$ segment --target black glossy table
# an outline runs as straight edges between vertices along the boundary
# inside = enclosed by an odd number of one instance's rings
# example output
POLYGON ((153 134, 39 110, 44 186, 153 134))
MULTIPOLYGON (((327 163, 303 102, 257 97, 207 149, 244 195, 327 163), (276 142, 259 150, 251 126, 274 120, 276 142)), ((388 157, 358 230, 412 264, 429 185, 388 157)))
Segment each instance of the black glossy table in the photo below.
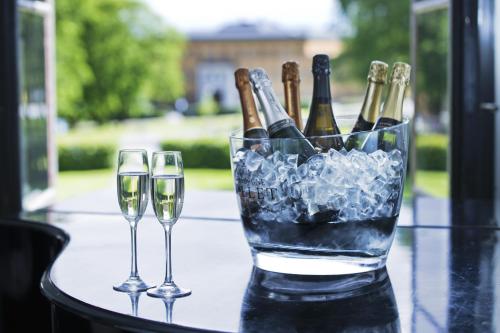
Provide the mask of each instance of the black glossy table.
MULTIPOLYGON (((499 229, 485 225, 477 227, 399 227, 388 261, 387 269, 358 276, 303 278, 253 270, 250 253, 239 221, 195 218, 181 219, 175 227, 173 237, 174 279, 178 284, 192 289, 192 295, 169 303, 144 294, 130 295, 113 291, 111 286, 127 278, 129 266, 129 228, 121 216, 112 214, 65 214, 49 212, 22 216, 32 221, 39 221, 38 225, 65 242, 66 247, 41 279, 43 292, 52 304, 52 321, 55 332, 88 332, 157 331, 180 332, 198 331, 249 332, 400 332, 494 332, 499 329, 500 262, 499 229)), ((164 242, 162 229, 152 216, 147 216, 139 224, 138 245, 140 275, 148 282, 161 283, 164 273, 164 242)))

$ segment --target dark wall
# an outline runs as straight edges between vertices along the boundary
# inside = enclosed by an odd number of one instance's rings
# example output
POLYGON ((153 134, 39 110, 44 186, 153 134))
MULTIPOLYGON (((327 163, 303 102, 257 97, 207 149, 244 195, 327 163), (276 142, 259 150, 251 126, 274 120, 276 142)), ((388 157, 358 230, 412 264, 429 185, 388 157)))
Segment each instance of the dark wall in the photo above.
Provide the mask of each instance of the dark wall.
POLYGON ((19 131, 18 98, 17 58, 16 43, 16 22, 17 18, 16 11, 16 0, 2 0, 0 3, 0 51, 0 83, 0 173, 1 177, 0 196, 0 216, 14 214, 20 211, 21 207, 21 201, 20 160, 19 131))

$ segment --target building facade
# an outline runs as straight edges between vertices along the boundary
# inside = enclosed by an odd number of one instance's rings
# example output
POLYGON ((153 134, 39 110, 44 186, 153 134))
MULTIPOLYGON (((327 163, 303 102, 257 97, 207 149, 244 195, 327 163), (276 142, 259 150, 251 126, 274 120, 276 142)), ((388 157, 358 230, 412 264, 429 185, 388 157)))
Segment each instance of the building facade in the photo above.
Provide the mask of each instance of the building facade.
POLYGON ((215 98, 224 108, 233 108, 239 105, 238 95, 234 83, 234 71, 240 67, 254 68, 261 67, 267 71, 273 83, 274 88, 280 98, 283 99, 283 91, 281 83, 281 66, 283 62, 290 60, 296 61, 300 64, 301 72, 301 94, 304 102, 308 102, 312 93, 312 77, 310 68, 313 55, 323 53, 333 57, 337 56, 341 50, 341 41, 330 34, 314 35, 298 32, 286 31, 274 25, 258 24, 235 24, 223 28, 212 33, 195 33, 190 35, 184 65, 187 98, 191 102, 198 102, 208 98, 215 98))

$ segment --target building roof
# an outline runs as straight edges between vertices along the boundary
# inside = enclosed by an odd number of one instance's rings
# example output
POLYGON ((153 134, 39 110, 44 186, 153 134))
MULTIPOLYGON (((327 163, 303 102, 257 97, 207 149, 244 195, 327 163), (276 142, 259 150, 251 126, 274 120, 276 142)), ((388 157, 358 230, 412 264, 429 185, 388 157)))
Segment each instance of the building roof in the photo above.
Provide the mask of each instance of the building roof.
MULTIPOLYGON (((214 41, 237 40, 303 40, 313 38, 325 39, 325 36, 314 36, 304 31, 297 31, 285 29, 277 24, 261 22, 257 23, 238 22, 240 23, 230 24, 225 26, 215 31, 208 32, 197 32, 189 34, 189 39, 193 41, 214 41)), ((326 39, 334 39, 332 35, 326 39)))

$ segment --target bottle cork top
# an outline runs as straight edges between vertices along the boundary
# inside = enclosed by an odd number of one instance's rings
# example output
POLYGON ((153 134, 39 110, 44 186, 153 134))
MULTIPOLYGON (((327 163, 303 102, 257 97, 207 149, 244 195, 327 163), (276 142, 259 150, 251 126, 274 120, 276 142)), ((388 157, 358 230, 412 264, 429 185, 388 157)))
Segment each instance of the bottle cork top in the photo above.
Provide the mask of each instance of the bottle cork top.
POLYGON ((299 64, 297 62, 293 61, 288 61, 282 64, 282 82, 289 81, 293 81, 300 82, 299 68, 299 64))
POLYGON ((313 57, 312 72, 315 74, 322 74, 322 73, 326 74, 330 74, 330 60, 328 56, 329 55, 322 54, 318 54, 313 57))
POLYGON ((246 68, 240 68, 236 70, 234 74, 235 76, 235 83, 237 88, 239 88, 245 85, 246 84, 250 84, 249 74, 249 70, 246 68))
POLYGON ((390 82, 408 85, 409 83, 411 71, 411 67, 409 64, 401 62, 395 62, 393 66, 392 72, 391 75, 390 82))
POLYGON ((372 82, 381 83, 385 83, 387 79, 388 64, 384 62, 375 60, 371 62, 369 71, 367 79, 372 82))

